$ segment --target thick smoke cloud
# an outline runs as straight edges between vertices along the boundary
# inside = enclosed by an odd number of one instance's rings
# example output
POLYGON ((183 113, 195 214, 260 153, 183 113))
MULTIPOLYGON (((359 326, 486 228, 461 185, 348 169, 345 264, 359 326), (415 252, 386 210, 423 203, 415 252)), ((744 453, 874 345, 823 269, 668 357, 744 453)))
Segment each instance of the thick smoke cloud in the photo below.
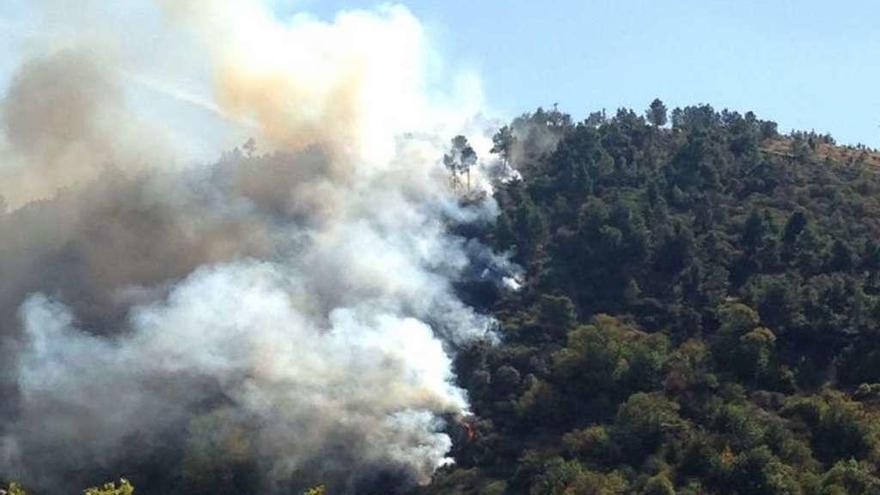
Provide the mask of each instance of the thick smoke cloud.
POLYGON ((136 117, 124 112, 122 90, 114 72, 108 65, 113 63, 110 59, 90 51, 61 50, 26 62, 15 75, 6 93, 0 117, 5 139, 0 155, 3 159, 4 180, 0 186, 0 194, 11 208, 19 206, 31 200, 49 197, 58 189, 93 180, 102 170, 115 162, 125 162, 128 167, 141 166, 140 159, 148 155, 156 158, 163 143, 156 139, 149 149, 143 141, 147 129, 138 124, 136 117))
POLYGON ((388 137, 403 132, 412 132, 437 123, 425 117, 438 111, 428 107, 426 99, 426 39, 420 23, 403 6, 385 5, 372 12, 356 11, 339 13, 332 23, 321 22, 308 15, 296 15, 286 23, 279 23, 260 1, 252 0, 233 0, 218 8, 216 3, 199 0, 160 0, 171 20, 203 39, 215 66, 213 81, 217 103, 227 115, 254 124, 271 144, 288 150, 301 149, 316 144, 333 153, 375 160, 374 166, 382 164, 394 150, 388 137))
MULTIPOLYGON (((350 492, 379 474, 392 474, 399 482, 425 482, 446 459, 451 440, 443 431, 444 419, 467 414, 467 397, 454 383, 450 355, 459 344, 492 336, 492 321, 463 304, 452 287, 466 277, 503 278, 513 272, 505 260, 477 243, 450 234, 450 225, 487 222, 495 215, 491 200, 459 202, 439 162, 446 143, 472 109, 434 108, 424 82, 425 38, 418 21, 402 6, 342 14, 329 23, 303 16, 281 24, 258 2, 172 2, 163 5, 171 29, 190 30, 214 64, 215 103, 222 114, 254 132, 265 153, 250 146, 225 154, 217 164, 181 169, 165 165, 149 134, 125 102, 123 80, 91 50, 79 48, 44 54, 22 66, 6 93, 2 111, 7 155, 13 164, 2 169, 11 211, 0 215, 0 347, 4 402, 0 410, 0 477, 16 478, 46 490, 68 490, 114 470, 149 465, 182 474, 175 487, 221 478, 218 470, 245 465, 265 494, 319 481, 350 492)), ((476 173, 477 188, 488 187, 476 173)))

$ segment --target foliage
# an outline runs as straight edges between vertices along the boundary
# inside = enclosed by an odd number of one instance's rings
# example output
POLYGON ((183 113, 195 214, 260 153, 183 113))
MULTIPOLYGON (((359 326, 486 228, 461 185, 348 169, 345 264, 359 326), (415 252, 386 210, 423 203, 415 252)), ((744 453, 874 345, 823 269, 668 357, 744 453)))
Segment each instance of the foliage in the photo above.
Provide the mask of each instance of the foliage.
POLYGON ((866 151, 836 146, 832 138, 812 133, 779 134, 775 122, 704 105, 668 110, 656 99, 642 117, 633 111, 595 112, 579 124, 560 112, 541 110, 518 117, 495 136, 493 152, 520 176, 494 185, 500 212, 496 225, 483 238, 499 250, 509 250, 527 272, 522 290, 485 301, 500 323, 501 343, 467 345, 456 357, 456 370, 480 420, 480 435, 472 444, 453 451, 458 463, 437 478, 446 481, 421 490, 431 494, 477 493, 492 480, 506 479, 505 493, 798 494, 879 493, 877 473, 880 444, 880 241, 880 171, 868 165, 877 158, 866 151), (454 476, 466 469, 467 479, 454 476))
POLYGON ((458 187, 462 184, 460 176, 463 174, 467 177, 467 189, 470 190, 470 170, 477 160, 477 156, 475 151, 470 145, 466 137, 462 135, 458 135, 452 139, 450 151, 444 155, 443 160, 444 164, 451 174, 451 180, 454 187, 458 187))
POLYGON ((134 488, 129 481, 124 478, 120 480, 118 487, 115 483, 106 483, 100 487, 95 487, 84 490, 84 495, 132 495, 134 492, 134 488))
MULTIPOLYGON (((838 147, 830 136, 798 132, 780 136, 775 122, 704 105, 669 110, 657 99, 642 115, 628 109, 596 112, 577 123, 556 108, 521 115, 494 135, 492 151, 503 165, 517 171, 494 184, 498 221, 474 234, 500 252, 508 252, 526 271, 519 292, 475 291, 473 303, 490 310, 498 322, 497 342, 472 342, 455 348, 455 372, 472 405, 467 434, 457 435, 455 421, 448 421, 455 464, 439 469, 432 484, 414 490, 425 495, 687 494, 784 495, 880 494, 880 173, 869 150, 838 147)), ((178 474, 190 493, 252 493, 255 483, 249 432, 223 412, 192 419, 178 474)), ((466 186, 477 155, 464 137, 457 135, 444 159, 455 188, 466 186)), ((87 490, 86 495, 130 495, 134 489, 125 481, 87 490)), ((20 486, 11 484, 7 495, 24 495, 20 486)), ((323 485, 304 492, 309 495, 325 494, 323 485)), ((305 484, 321 473, 302 473, 305 484)))
MULTIPOLYGON (((83 491, 83 495, 133 495, 135 490, 132 484, 123 477, 118 484, 111 482, 105 483, 99 487, 92 487, 83 491)), ((0 495, 28 495, 19 483, 11 482, 5 490, 0 487, 0 495)))
POLYGON ((27 495, 27 493, 20 484, 14 482, 10 482, 5 490, 0 487, 0 495, 27 495))

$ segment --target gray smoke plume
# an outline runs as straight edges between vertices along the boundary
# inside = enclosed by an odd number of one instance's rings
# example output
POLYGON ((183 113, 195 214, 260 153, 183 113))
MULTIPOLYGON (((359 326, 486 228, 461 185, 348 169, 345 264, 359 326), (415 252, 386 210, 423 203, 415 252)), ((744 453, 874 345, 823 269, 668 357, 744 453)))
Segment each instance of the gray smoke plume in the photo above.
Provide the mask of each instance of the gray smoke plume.
POLYGON ((207 57, 216 62, 217 109, 257 135, 272 151, 261 153, 252 143, 228 153, 214 165, 180 168, 164 165, 164 152, 156 153, 146 126, 125 104, 123 77, 88 50, 67 48, 24 63, 8 90, 2 107, 6 166, 1 168, 12 208, 0 216, 0 344, 3 404, 0 408, 0 478, 14 478, 51 491, 65 491, 98 475, 123 476, 114 469, 150 466, 180 491, 203 482, 220 483, 228 472, 250 472, 262 493, 280 492, 323 481, 343 493, 378 475, 393 475, 398 483, 424 483, 447 459, 451 439, 443 432, 444 418, 467 415, 467 397, 454 383, 450 354, 459 344, 492 336, 492 320, 461 303, 452 286, 478 272, 501 280, 513 271, 506 261, 475 242, 449 234, 451 225, 488 222, 496 215, 491 200, 461 202, 452 191, 440 161, 446 141, 466 113, 433 108, 425 94, 423 79, 424 36, 417 20, 401 6, 341 14, 332 24, 301 16, 280 24, 258 2, 192 2, 169 3, 168 21, 203 38, 207 57))

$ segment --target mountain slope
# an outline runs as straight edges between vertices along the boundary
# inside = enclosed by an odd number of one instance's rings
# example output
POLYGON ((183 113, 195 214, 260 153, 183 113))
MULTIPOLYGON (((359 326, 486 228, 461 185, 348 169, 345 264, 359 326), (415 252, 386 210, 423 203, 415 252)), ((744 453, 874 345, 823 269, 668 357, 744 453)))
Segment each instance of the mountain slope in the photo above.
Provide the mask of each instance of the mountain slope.
POLYGON ((780 137, 773 122, 703 105, 673 110, 669 127, 665 107, 657 100, 644 117, 625 109, 610 118, 599 112, 579 124, 557 110, 528 113, 497 133, 495 150, 522 178, 500 185, 496 194, 502 213, 488 237, 498 250, 511 250, 528 274, 522 291, 489 301, 500 323, 501 344, 475 344, 457 357, 458 372, 474 403, 474 436, 460 435, 454 454, 458 464, 439 473, 425 493, 535 493, 658 493, 816 494, 880 492, 877 396, 880 386, 880 262, 880 155, 868 149, 836 146, 830 137, 804 132, 780 137))

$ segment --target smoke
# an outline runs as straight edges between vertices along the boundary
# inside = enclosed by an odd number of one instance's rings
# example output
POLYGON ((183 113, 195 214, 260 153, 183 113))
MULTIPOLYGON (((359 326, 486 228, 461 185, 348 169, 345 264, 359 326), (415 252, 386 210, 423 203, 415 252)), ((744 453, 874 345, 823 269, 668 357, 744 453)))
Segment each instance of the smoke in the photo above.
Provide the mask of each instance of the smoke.
POLYGON ((286 23, 279 23, 262 4, 253 0, 233 0, 218 8, 215 3, 198 0, 161 0, 172 19, 199 35, 206 43, 215 67, 213 83, 217 102, 226 113, 241 120, 253 122, 270 144, 289 150, 299 150, 315 144, 333 153, 384 162, 394 150, 389 136, 421 130, 431 122, 425 84, 427 45, 422 27, 406 8, 398 5, 384 5, 371 12, 357 11, 339 13, 331 23, 322 22, 306 14, 295 15, 286 23))
MULTIPOLYGON (((0 408, 0 476, 63 492, 102 477, 159 472, 151 482, 167 493, 195 493, 192 488, 250 479, 243 491, 282 492, 319 481, 348 493, 388 475, 399 485, 428 482, 434 470, 446 463, 451 440, 443 431, 445 418, 467 414, 467 399, 451 372, 451 353, 462 343, 492 337, 492 320, 462 303, 453 287, 473 277, 508 282, 513 267, 476 241, 450 234, 452 226, 490 222, 496 213, 491 199, 461 202, 450 189, 440 160, 449 137, 467 127, 475 100, 446 95, 438 99, 462 103, 440 108, 426 83, 428 45, 419 21, 401 5, 339 14, 331 23, 301 14, 281 23, 259 2, 168 1, 163 3, 161 32, 182 30, 195 41, 184 46, 208 57, 213 98, 196 98, 217 110, 214 117, 233 122, 234 133, 253 132, 257 140, 207 166, 174 167, 166 156, 173 148, 128 104, 129 84, 149 76, 122 77, 119 66, 86 45, 48 51, 25 63, 14 76, 2 106, 6 158, 3 191, 12 209, 0 217, 0 366, 5 403, 0 408)), ((475 174, 476 188, 489 188, 488 179, 475 174)), ((489 138, 471 133, 478 146, 489 138)))
POLYGON ((0 194, 12 208, 34 199, 49 197, 61 188, 91 181, 104 169, 116 162, 123 162, 129 167, 141 166, 141 156, 159 157, 163 145, 161 140, 156 140, 147 148, 142 137, 149 132, 135 117, 124 113, 122 91, 111 67, 112 60, 95 52, 63 50, 27 61, 15 75, 7 91, 0 118, 5 138, 0 154, 3 159, 4 180, 0 186, 0 194))

